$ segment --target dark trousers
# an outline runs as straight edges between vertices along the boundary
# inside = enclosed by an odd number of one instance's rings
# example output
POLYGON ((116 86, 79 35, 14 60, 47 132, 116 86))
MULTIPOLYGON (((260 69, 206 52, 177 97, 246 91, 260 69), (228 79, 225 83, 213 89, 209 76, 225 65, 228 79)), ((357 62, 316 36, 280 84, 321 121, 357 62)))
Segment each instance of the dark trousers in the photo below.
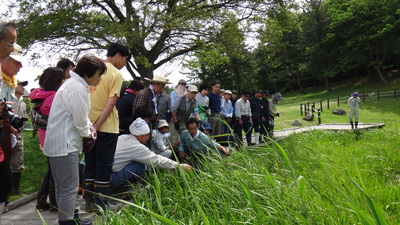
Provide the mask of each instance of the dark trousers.
POLYGON ((256 113, 252 115, 252 119, 253 123, 254 132, 260 132, 260 122, 261 124, 260 114, 258 113, 256 113))
POLYGON ((236 133, 241 141, 242 139, 243 141, 242 136, 242 132, 243 130, 246 134, 246 139, 248 144, 250 144, 251 140, 251 136, 252 132, 251 129, 252 124, 250 122, 250 117, 248 116, 243 116, 241 117, 243 124, 241 125, 239 124, 239 120, 236 121, 236 133))
MULTIPOLYGON (((97 132, 97 139, 96 143, 93 148, 90 152, 85 154, 85 160, 86 166, 84 176, 85 180, 85 184, 84 188, 89 191, 89 192, 85 192, 89 195, 84 197, 90 197, 90 191, 103 194, 108 195, 109 191, 110 181, 112 173, 112 169, 118 136, 118 134, 114 134, 102 132, 97 132)), ((103 205, 106 200, 98 198, 94 198, 95 202, 100 205, 103 205), (103 203, 98 202, 100 199, 103 203)))
POLYGON ((260 134, 265 135, 263 136, 267 136, 269 124, 269 119, 268 119, 264 121, 261 121, 260 128, 260 134))
POLYGON ((7 200, 7 198, 11 190, 12 184, 12 179, 10 166, 10 162, 0 162, 0 203, 6 202, 7 200))

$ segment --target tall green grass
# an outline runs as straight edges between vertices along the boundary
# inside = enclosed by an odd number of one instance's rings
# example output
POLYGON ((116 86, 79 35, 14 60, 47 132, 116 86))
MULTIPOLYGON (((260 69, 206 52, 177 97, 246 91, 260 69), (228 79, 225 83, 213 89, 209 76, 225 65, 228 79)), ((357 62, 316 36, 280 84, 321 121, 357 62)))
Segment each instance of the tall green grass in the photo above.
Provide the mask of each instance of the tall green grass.
POLYGON ((145 212, 143 208, 178 224, 400 224, 400 207, 397 203, 400 198, 398 190, 400 169, 399 147, 400 141, 397 137, 398 127, 391 129, 379 129, 368 131, 346 132, 329 132, 317 131, 309 133, 293 135, 277 144, 274 143, 250 150, 244 149, 232 153, 232 155, 221 160, 213 160, 206 162, 203 169, 191 172, 156 170, 156 174, 150 175, 148 181, 151 186, 146 189, 136 188, 133 194, 133 204, 144 208, 129 206, 117 214, 111 213, 102 216, 98 221, 99 223, 116 224, 172 224, 145 212))

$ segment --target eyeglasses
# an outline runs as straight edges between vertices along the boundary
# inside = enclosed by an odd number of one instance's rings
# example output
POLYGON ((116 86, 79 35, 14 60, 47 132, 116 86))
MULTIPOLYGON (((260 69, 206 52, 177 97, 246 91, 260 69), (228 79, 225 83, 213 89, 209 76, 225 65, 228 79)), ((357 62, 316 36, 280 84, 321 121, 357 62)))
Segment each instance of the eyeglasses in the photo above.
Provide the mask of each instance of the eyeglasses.
POLYGON ((5 42, 5 43, 8 47, 13 48, 15 44, 15 42, 5 42))

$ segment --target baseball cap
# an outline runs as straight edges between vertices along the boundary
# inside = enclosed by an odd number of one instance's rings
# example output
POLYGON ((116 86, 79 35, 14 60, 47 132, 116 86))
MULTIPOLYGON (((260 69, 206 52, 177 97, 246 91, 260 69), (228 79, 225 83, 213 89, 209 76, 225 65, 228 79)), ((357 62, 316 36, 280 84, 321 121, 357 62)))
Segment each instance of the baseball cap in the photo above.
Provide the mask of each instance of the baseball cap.
POLYGON ((10 53, 10 57, 17 61, 21 63, 24 62, 24 58, 22 52, 22 47, 20 45, 16 44, 14 46, 14 51, 10 53))
POLYGON ((19 84, 22 84, 22 86, 26 86, 28 83, 29 82, 25 80, 19 81, 21 80, 17 80, 18 85, 19 84))
POLYGON ((270 95, 270 92, 267 90, 266 90, 262 93, 265 95, 270 95))
POLYGON ((188 90, 190 92, 198 92, 197 87, 194 85, 189 85, 188 90))
POLYGON ((225 90, 225 94, 231 94, 233 93, 229 90, 225 90))
POLYGON ((355 92, 351 95, 353 96, 357 96, 355 97, 359 96, 358 92, 355 92))

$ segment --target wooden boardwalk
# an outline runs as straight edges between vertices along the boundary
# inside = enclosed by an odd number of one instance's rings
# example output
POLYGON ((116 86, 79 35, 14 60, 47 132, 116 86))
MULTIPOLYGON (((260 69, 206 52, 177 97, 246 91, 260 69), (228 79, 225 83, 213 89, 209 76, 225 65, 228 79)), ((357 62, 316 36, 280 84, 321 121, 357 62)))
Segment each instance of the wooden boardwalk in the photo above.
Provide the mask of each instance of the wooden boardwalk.
MULTIPOLYGON (((54 225, 58 224, 57 214, 50 214, 46 211, 40 213, 35 210, 36 199, 29 202, 9 211, 2 215, 2 219, 0 224, 9 225, 40 225, 45 223, 49 225, 54 225)), ((311 131, 316 130, 327 130, 336 131, 347 130, 351 130, 350 124, 322 124, 317 126, 303 127, 299 127, 280 130, 274 130, 274 138, 278 139, 287 137, 292 134, 297 133, 302 133, 311 131)), ((76 201, 76 207, 80 212, 80 217, 84 220, 94 219, 94 214, 86 214, 84 210, 84 201, 82 196, 78 195, 76 201)), ((361 123, 357 126, 359 130, 365 130, 375 128, 381 128, 386 125, 384 123, 372 124, 365 124, 361 123)), ((254 142, 254 134, 253 136, 253 144, 254 142)), ((245 139, 243 143, 246 143, 245 139)))
MULTIPOLYGON (((302 133, 311 131, 316 130, 324 130, 337 131, 348 130, 352 130, 350 124, 321 124, 317 126, 303 127, 299 127, 280 130, 275 130, 274 133, 274 137, 279 139, 280 138, 284 138, 292 134, 297 133, 302 133)), ((384 123, 370 124, 365 124, 362 123, 358 124, 358 130, 366 130, 376 128, 381 128, 386 125, 384 123)))

